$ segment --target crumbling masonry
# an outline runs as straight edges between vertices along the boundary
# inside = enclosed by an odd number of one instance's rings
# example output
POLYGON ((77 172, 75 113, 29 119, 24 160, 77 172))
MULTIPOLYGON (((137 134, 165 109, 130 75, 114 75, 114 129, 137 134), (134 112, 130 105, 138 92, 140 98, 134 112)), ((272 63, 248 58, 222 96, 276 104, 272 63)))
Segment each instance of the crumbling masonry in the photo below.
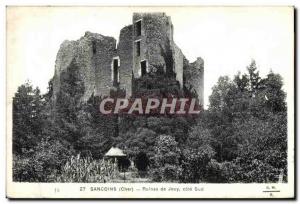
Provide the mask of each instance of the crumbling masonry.
POLYGON ((132 96, 132 80, 142 77, 150 71, 162 67, 164 72, 173 76, 179 83, 181 88, 184 87, 196 93, 200 104, 203 105, 204 76, 204 62, 200 57, 194 63, 189 63, 173 40, 173 26, 170 17, 163 13, 133 13, 133 24, 122 28, 120 32, 119 41, 117 46, 114 38, 88 32, 77 41, 64 41, 61 46, 57 55, 55 70, 55 74, 53 80, 53 100, 60 89, 61 80, 61 74, 66 71, 68 67, 75 64, 79 71, 79 76, 83 82, 84 86, 84 93, 81 100, 85 101, 88 100, 92 94, 97 95, 105 96, 109 95, 111 89, 119 88, 125 92, 127 97, 132 96))

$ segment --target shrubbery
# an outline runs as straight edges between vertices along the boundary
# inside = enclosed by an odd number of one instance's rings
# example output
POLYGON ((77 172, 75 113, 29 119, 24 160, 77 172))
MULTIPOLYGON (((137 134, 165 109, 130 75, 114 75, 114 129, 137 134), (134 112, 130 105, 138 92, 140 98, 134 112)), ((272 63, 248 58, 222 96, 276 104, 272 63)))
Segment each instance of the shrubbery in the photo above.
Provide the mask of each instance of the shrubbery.
POLYGON ((13 177, 14 181, 22 182, 26 181, 35 182, 48 182, 50 174, 51 174, 55 171, 59 172, 61 168, 69 158, 72 154, 72 150, 65 148, 60 142, 56 141, 42 140, 32 152, 26 153, 21 156, 19 155, 13 155, 13 177))
POLYGON ((154 181, 159 182, 163 181, 164 182, 168 182, 177 181, 181 172, 181 168, 179 162, 180 153, 180 149, 178 147, 177 143, 173 137, 168 135, 160 135, 157 140, 156 144, 155 153, 153 158, 150 158, 154 161, 151 167, 151 174, 154 181))

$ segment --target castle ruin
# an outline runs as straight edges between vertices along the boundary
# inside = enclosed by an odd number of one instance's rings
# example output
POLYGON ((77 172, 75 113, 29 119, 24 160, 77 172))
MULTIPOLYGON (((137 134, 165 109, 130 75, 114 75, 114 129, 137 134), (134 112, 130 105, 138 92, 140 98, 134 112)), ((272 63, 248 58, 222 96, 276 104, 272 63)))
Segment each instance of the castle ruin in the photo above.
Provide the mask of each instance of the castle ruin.
POLYGON ((110 90, 118 88, 122 90, 126 93, 126 97, 130 97, 133 93, 133 80, 142 77, 152 70, 162 68, 165 73, 176 80, 181 88, 185 88, 194 92, 198 95, 199 104, 203 105, 204 75, 204 62, 200 57, 194 63, 189 63, 178 46, 175 43, 173 39, 173 25, 169 16, 164 13, 133 13, 132 24, 121 29, 118 44, 114 38, 88 32, 77 41, 64 41, 60 47, 57 56, 55 68, 55 74, 53 78, 53 100, 60 89, 61 79, 62 74, 67 71, 70 66, 76 66, 79 72, 79 76, 82 80, 84 85, 84 92, 82 96, 82 101, 87 101, 91 95, 99 96, 109 96, 110 90))

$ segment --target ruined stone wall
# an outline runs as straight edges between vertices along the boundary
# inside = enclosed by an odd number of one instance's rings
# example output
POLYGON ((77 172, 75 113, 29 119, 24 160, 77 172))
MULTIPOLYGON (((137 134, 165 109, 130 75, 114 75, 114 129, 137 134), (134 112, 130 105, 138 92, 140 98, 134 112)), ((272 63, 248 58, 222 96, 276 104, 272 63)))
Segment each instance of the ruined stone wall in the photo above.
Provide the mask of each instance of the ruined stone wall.
POLYGON ((117 53, 120 59, 120 66, 119 70, 120 82, 120 88, 125 90, 126 92, 126 97, 127 97, 131 96, 132 92, 132 78, 133 58, 133 38, 132 34, 133 30, 133 27, 134 26, 130 25, 125 27, 120 31, 119 41, 117 51, 118 49, 117 53))
POLYGON ((199 100, 201 105, 204 106, 204 61, 201 57, 201 62, 199 68, 200 66, 200 77, 199 79, 200 81, 199 96, 199 100))
POLYGON ((60 47, 57 57, 55 67, 55 74, 53 80, 54 101, 56 99, 55 97, 60 90, 61 78, 61 73, 67 70, 71 63, 76 64, 79 70, 79 76, 82 80, 84 84, 84 90, 85 88, 84 94, 80 100, 86 101, 92 94, 94 90, 95 86, 95 69, 93 61, 92 62, 93 53, 90 45, 93 39, 89 37, 83 37, 77 41, 64 41, 60 47))
POLYGON ((110 64, 113 56, 116 52, 115 48, 116 44, 116 40, 111 37, 108 37, 97 34, 86 32, 85 35, 76 41, 64 41, 61 45, 57 55, 55 66, 55 73, 53 79, 53 97, 52 99, 55 104, 57 94, 60 90, 61 78, 61 73, 67 70, 71 63, 76 64, 79 70, 79 76, 83 82, 84 86, 84 93, 82 97, 81 96, 81 101, 87 101, 93 93, 96 95, 107 95, 112 84, 111 79, 111 68, 110 64))
POLYGON ((110 37, 106 37, 102 36, 101 40, 99 40, 95 41, 94 48, 94 55, 93 60, 95 67, 96 82, 96 86, 95 95, 100 95, 105 96, 109 95, 110 90, 113 86, 112 73, 112 61, 114 56, 117 56, 116 44, 116 40, 114 38, 110 37))
POLYGON ((137 40, 141 40, 141 53, 140 57, 136 56, 136 46, 134 46, 134 55, 133 59, 134 63, 133 73, 135 78, 140 77, 141 75, 140 68, 140 64, 141 60, 147 60, 148 66, 148 70, 155 69, 159 66, 163 66, 166 72, 166 62, 163 55, 167 53, 165 52, 171 51, 172 41, 173 43, 172 34, 172 24, 169 17, 162 13, 134 13, 133 18, 133 25, 137 21, 141 19, 142 23, 141 36, 136 35, 135 28, 133 33, 135 44, 137 40))
POLYGON ((176 79, 179 83, 181 88, 184 86, 194 90, 197 94, 200 102, 203 105, 204 75, 203 60, 199 57, 196 62, 189 64, 186 60, 181 50, 173 41, 173 26, 170 17, 162 13, 134 13, 133 18, 133 24, 123 28, 120 32, 118 47, 116 49, 116 40, 113 38, 94 33, 86 32, 83 37, 76 41, 66 41, 62 43, 57 56, 53 81, 53 88, 54 94, 53 99, 55 102, 55 97, 60 89, 60 74, 69 67, 72 62, 78 67, 80 77, 83 82, 85 90, 81 100, 87 101, 92 94, 105 96, 109 95, 113 87, 112 70, 112 65, 114 57, 120 58, 119 77, 119 87, 126 92, 127 97, 132 96, 132 78, 140 78, 141 74, 141 68, 140 64, 142 60, 147 60, 147 71, 156 69, 161 66, 167 74, 172 72, 176 74, 176 79), (135 22, 141 19, 141 35, 137 36, 135 26, 135 22), (136 48, 135 44, 138 39, 141 44, 140 56, 136 56, 136 48))
POLYGON ((67 70, 68 66, 70 66, 73 59, 74 59, 76 44, 74 41, 69 41, 65 40, 61 45, 56 57, 55 66, 55 71, 52 81, 53 79, 53 96, 52 98, 53 102, 56 102, 56 97, 60 89, 60 77, 61 73, 65 70, 67 70))
POLYGON ((180 48, 179 48, 174 42, 172 48, 174 49, 172 50, 173 54, 174 67, 176 75, 176 80, 179 81, 181 89, 183 86, 183 59, 184 57, 182 52, 180 48))
POLYGON ((188 61, 186 60, 184 60, 184 81, 185 87, 189 90, 196 92, 196 93, 198 96, 199 104, 204 105, 204 63, 203 59, 199 57, 196 61, 192 63, 188 63, 188 61))
POLYGON ((140 64, 141 60, 143 60, 148 59, 146 43, 145 31, 144 29, 145 23, 144 23, 142 14, 134 13, 133 16, 133 27, 132 31, 133 43, 133 59, 132 57, 133 63, 133 74, 135 78, 137 78, 141 76, 141 69, 140 64), (141 35, 138 36, 136 30, 135 23, 139 20, 141 20, 141 35), (140 44, 140 56, 137 55, 137 49, 136 44, 139 40, 140 44))

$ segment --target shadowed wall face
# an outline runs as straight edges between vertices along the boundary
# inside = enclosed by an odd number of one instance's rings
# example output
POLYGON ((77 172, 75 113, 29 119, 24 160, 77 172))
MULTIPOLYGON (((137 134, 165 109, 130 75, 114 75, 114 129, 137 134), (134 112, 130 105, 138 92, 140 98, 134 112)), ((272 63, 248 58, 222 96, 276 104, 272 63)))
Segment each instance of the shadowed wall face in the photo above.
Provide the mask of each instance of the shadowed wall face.
POLYGON ((103 36, 99 34, 87 32, 86 31, 85 35, 76 41, 64 41, 61 45, 58 53, 56 59, 55 70, 55 74, 53 78, 53 101, 55 104, 56 96, 61 89, 61 84, 62 80, 60 76, 62 72, 67 71, 71 64, 71 63, 76 64, 79 73, 78 78, 80 78, 83 83, 84 87, 84 92, 81 98, 81 101, 87 101, 92 94, 99 95, 105 95, 109 93, 109 88, 112 87, 111 74, 111 60, 116 52, 115 48, 116 44, 115 38, 103 36))
POLYGON ((107 37, 102 40, 103 41, 98 41, 96 44, 96 53, 94 57, 95 68, 96 80, 96 90, 95 95, 108 95, 110 90, 113 86, 113 73, 112 64, 114 56, 116 56, 117 51, 116 50, 116 40, 111 37, 107 37))
POLYGON ((133 59, 134 66, 133 69, 134 77, 137 78, 142 75, 142 71, 141 66, 144 60, 146 62, 147 68, 147 72, 150 70, 155 70, 159 67, 163 67, 164 71, 167 72, 174 70, 174 66, 168 62, 166 60, 164 56, 169 56, 172 62, 173 32, 173 27, 170 18, 163 13, 134 13, 133 18, 133 22, 134 28, 133 33, 134 43, 133 54, 134 52, 133 59))
POLYGON ((184 77, 184 82, 185 86, 193 92, 194 92, 197 94, 200 105, 203 105, 204 103, 204 63, 203 59, 199 57, 195 62, 191 63, 189 63, 186 59, 184 62, 184 73, 183 71, 184 77))
POLYGON ((126 90, 126 97, 127 97, 131 96, 132 90, 132 77, 133 57, 133 38, 132 34, 133 30, 133 27, 134 26, 130 25, 125 27, 120 31, 120 34, 118 46, 118 52, 117 52, 120 59, 120 67, 119 71, 120 79, 120 88, 126 90))

